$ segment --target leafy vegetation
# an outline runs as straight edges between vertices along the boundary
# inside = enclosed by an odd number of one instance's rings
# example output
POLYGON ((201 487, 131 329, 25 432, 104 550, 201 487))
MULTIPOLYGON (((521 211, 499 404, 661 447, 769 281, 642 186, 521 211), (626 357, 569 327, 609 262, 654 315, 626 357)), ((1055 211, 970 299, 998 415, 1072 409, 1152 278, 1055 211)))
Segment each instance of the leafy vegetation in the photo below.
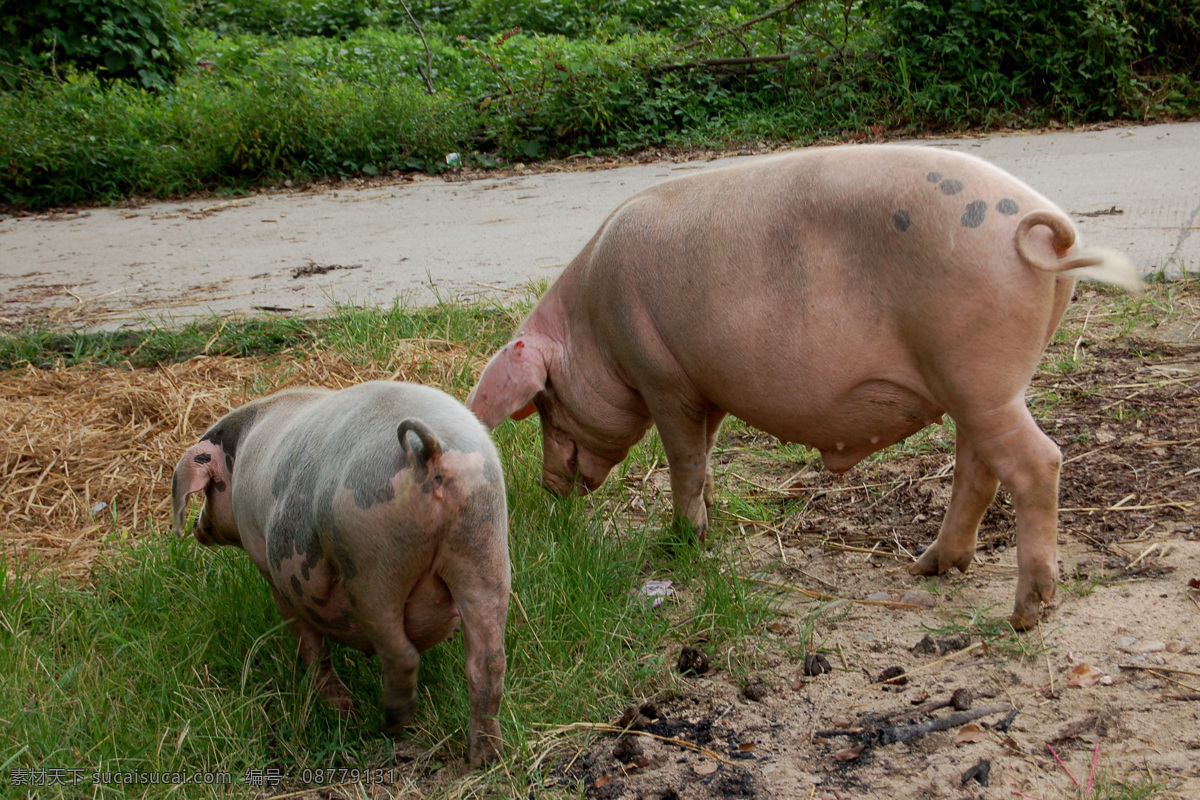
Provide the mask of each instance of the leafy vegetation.
POLYGON ((238 190, 278 181, 476 166, 585 153, 620 153, 648 147, 681 147, 873 136, 879 133, 1170 117, 1200 111, 1200 0, 1096 0, 999 2, 995 0, 791 0, 776 6, 766 0, 636 0, 632 2, 417 0, 200 0, 186 5, 172 0, 54 0, 4 18, 0 30, 0 202, 30 207, 224 188, 238 190))

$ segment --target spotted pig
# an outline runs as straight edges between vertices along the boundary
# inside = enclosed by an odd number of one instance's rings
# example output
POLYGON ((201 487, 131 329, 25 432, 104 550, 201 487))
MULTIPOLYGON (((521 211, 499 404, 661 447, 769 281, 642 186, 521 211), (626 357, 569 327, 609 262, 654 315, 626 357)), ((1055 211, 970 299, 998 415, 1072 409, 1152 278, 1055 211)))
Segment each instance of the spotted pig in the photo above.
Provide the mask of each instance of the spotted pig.
POLYGON ((654 423, 669 461, 675 512, 704 537, 711 499, 710 453, 724 417, 730 413, 785 441, 817 448, 830 471, 839 472, 949 414, 957 424, 953 495, 937 540, 911 569, 928 576, 972 564, 978 525, 1001 482, 1011 491, 1017 514, 1018 578, 1013 625, 1031 627, 1056 590, 1056 509, 1060 451, 1037 427, 1023 399, 1032 374, 1081 276, 1135 288, 1139 279, 1126 259, 1105 249, 1080 247, 1071 220, 1055 205, 1010 175, 972 156, 929 147, 847 146, 804 150, 672 180, 644 191, 619 206, 575 258, 501 351, 488 364, 467 403, 488 427, 538 411, 544 435, 544 483, 558 493, 594 490, 654 423))
POLYGON ((385 727, 394 733, 413 716, 419 653, 448 638, 462 622, 470 703, 468 754, 472 766, 495 759, 501 751, 498 715, 505 669, 504 637, 510 586, 505 488, 498 456, 485 428, 459 402, 434 388, 379 381, 337 391, 309 388, 284 391, 237 408, 216 423, 183 455, 173 474, 172 495, 175 532, 183 535, 189 495, 203 491, 206 499, 193 530, 201 544, 243 547, 270 585, 278 607, 296 637, 303 663, 316 670, 323 697, 346 714, 354 710, 350 694, 333 669, 326 638, 381 656, 385 727))

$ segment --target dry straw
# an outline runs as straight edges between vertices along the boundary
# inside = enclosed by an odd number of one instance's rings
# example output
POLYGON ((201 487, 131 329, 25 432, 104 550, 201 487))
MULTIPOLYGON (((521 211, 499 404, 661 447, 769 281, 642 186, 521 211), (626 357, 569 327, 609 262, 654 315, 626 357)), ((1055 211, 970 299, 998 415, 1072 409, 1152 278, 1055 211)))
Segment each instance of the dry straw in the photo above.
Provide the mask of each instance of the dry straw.
POLYGON ((86 581, 95 560, 120 539, 168 532, 171 476, 176 460, 210 425, 234 407, 264 393, 296 384, 339 388, 370 379, 414 380, 448 388, 454 376, 475 365, 465 347, 438 340, 415 339, 399 342, 386 363, 357 364, 333 351, 293 351, 271 358, 195 357, 185 362, 144 369, 80 366, 49 371, 30 367, 8 373, 0 380, 0 428, 4 431, 0 469, 0 507, 4 551, 22 563, 35 556, 37 565, 54 568, 64 576, 86 581))

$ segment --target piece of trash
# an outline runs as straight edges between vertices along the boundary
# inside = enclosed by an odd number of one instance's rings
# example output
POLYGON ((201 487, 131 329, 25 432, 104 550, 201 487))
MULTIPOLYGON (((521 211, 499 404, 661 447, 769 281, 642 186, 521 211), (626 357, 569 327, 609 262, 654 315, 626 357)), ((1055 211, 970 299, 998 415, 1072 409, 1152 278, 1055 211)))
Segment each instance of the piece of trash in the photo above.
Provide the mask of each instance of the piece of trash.
POLYGON ((665 598, 674 595, 674 591, 672 587, 674 581, 668 580, 648 580, 640 589, 636 590, 635 594, 654 598, 652 607, 656 608, 664 602, 665 598))
POLYGON ((594 784, 594 788, 603 788, 611 784, 613 780, 612 776, 608 774, 603 774, 595 779, 594 784))
POLYGON ((703 761, 693 765, 693 771, 698 775, 703 776, 712 775, 718 770, 720 765, 715 761, 703 761))
POLYGON ((446 155, 445 158, 446 163, 450 168, 455 169, 461 168, 462 165, 460 153, 453 152, 446 155))
POLYGON ((105 502, 97 502, 91 506, 90 510, 91 514, 95 515, 98 514, 106 509, 108 504, 105 502))

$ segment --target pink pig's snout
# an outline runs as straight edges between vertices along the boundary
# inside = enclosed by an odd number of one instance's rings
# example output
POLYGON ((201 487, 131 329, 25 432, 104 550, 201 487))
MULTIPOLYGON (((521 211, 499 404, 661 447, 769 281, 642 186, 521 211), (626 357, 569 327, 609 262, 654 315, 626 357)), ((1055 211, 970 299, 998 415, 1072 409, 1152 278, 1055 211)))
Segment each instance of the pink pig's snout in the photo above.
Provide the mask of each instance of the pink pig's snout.
POLYGON ((558 496, 572 494, 585 495, 599 488, 617 462, 599 456, 586 449, 580 448, 575 441, 546 436, 544 440, 544 466, 542 484, 549 491, 558 496))

